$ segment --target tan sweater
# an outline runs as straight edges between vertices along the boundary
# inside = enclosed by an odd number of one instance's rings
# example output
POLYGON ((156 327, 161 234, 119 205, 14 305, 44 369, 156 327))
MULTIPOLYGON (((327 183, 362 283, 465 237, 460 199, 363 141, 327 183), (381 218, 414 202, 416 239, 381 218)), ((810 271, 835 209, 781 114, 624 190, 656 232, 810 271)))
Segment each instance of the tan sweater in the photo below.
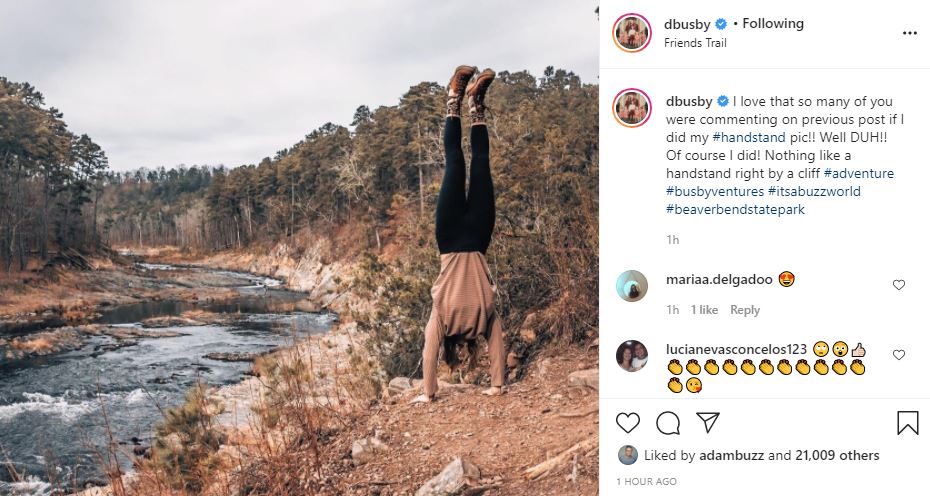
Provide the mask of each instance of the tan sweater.
POLYGON ((494 302, 496 288, 484 255, 476 251, 441 254, 441 271, 431 290, 433 305, 426 331, 423 357, 424 391, 427 396, 433 396, 438 388, 436 375, 440 345, 445 338, 454 336, 472 342, 482 335, 487 339, 489 356, 491 363, 491 382, 493 386, 502 386, 505 374, 504 365, 505 359, 502 328, 496 313, 494 302))
POLYGON ((465 339, 474 340, 480 335, 485 335, 490 321, 496 317, 494 303, 495 287, 484 255, 479 252, 460 252, 441 255, 441 271, 431 290, 433 302, 433 312, 438 320, 438 324, 443 336, 460 336, 465 339))

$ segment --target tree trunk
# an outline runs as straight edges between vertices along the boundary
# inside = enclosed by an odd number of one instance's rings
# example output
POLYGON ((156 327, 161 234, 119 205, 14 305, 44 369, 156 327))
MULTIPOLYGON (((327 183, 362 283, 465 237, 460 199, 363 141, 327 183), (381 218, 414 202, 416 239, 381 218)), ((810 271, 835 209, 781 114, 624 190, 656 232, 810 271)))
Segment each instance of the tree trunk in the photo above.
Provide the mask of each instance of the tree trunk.
POLYGON ((420 216, 422 217, 424 213, 424 189, 423 172, 422 163, 418 164, 419 182, 419 198, 420 216))
POLYGON ((241 248, 240 229, 239 216, 234 216, 234 219, 236 227, 236 240, 237 246, 240 250, 241 248))
POLYGON ((98 205, 100 190, 96 188, 93 209, 92 232, 92 246, 96 247, 98 242, 97 225, 97 219, 98 205))
POLYGON ((14 222, 11 226, 9 243, 8 254, 8 258, 7 273, 11 273, 16 257, 15 257, 18 222, 14 222))
POLYGON ((47 168, 44 172, 43 203, 42 230, 40 248, 40 255, 43 261, 48 258, 48 210, 50 197, 49 193, 50 183, 49 185, 50 177, 47 168))
POLYGON ((290 236, 294 236, 294 214, 295 192, 295 188, 293 179, 292 177, 291 186, 291 196, 290 215, 291 219, 290 220, 290 236))

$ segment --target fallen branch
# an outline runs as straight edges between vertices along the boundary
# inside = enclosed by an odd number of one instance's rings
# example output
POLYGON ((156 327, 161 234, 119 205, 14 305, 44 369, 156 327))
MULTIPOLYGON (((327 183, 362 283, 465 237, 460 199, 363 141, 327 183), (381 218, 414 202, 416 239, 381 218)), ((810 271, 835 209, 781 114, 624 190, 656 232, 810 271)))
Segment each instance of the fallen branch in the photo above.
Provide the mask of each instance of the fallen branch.
POLYGON ((12 482, 22 482, 24 478, 22 474, 17 471, 15 466, 4 448, 0 445, 0 452, 3 456, 4 460, 3 464, 7 471, 9 475, 12 482))
POLYGON ((597 413, 599 411, 599 407, 596 404, 595 406, 587 410, 572 412, 565 412, 559 413, 559 416, 565 418, 580 418, 585 417, 593 413, 597 413))
POLYGON ((365 482, 360 482, 352 484, 348 489, 356 489, 364 487, 381 486, 385 486, 398 484, 400 481, 369 481, 365 482))
POLYGON ((576 452, 586 452, 598 446, 598 436, 593 436, 589 438, 577 443, 560 454, 524 471, 524 477, 531 480, 537 480, 550 475, 552 471, 567 463, 573 456, 576 452))
POLYGON ((461 496, 479 496, 492 489, 497 489, 502 485, 498 483, 483 485, 464 489, 461 496))

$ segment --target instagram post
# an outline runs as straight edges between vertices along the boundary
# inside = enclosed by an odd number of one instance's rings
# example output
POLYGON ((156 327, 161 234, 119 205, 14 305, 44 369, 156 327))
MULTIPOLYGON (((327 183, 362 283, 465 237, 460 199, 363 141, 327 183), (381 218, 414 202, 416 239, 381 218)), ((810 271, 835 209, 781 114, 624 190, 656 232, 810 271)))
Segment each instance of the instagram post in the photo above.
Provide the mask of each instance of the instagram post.
POLYGON ((930 404, 928 390, 920 386, 927 339, 921 329, 928 268, 923 256, 927 243, 921 191, 929 177, 923 162, 928 106, 922 92, 928 81, 925 9, 898 2, 882 5, 879 25, 874 11, 863 6, 796 2, 753 4, 723 1, 704 4, 601 2, 600 144, 605 165, 601 168, 600 349, 600 494, 821 494, 920 493, 925 491, 926 442, 919 425, 930 404), (865 36, 865 25, 878 28, 865 36))
POLYGON ((81 2, 5 2, 0 12, 0 496, 522 496, 927 493, 928 333, 927 133, 930 129, 930 9, 920 3, 709 2, 541 1, 448 3, 419 1, 354 3, 97 0, 81 2))
MULTIPOLYGON (((597 2, 365 2, 349 4, 301 2, 99 2, 4 2, 0 16, 0 495, 156 496, 161 495, 592 495, 600 492, 599 286, 600 13, 597 2)), ((662 366, 664 347, 641 332, 617 356, 634 376, 662 366)), ((615 114, 630 129, 654 124, 649 94, 631 90, 615 114)), ((651 49, 646 19, 631 18, 617 43, 630 52, 651 49)), ((629 302, 651 301, 651 266, 622 283, 629 302)), ((609 447, 631 466, 643 462, 645 443, 609 447)))

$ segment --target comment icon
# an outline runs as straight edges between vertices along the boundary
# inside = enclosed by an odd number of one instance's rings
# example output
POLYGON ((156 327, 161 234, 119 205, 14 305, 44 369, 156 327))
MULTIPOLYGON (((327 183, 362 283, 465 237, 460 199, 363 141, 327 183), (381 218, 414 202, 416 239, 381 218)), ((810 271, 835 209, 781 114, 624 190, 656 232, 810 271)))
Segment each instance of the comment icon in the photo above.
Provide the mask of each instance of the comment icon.
POLYGON ((656 425, 659 432, 665 435, 680 435, 680 419, 676 413, 670 411, 666 411, 660 414, 659 414, 656 420, 656 425))

